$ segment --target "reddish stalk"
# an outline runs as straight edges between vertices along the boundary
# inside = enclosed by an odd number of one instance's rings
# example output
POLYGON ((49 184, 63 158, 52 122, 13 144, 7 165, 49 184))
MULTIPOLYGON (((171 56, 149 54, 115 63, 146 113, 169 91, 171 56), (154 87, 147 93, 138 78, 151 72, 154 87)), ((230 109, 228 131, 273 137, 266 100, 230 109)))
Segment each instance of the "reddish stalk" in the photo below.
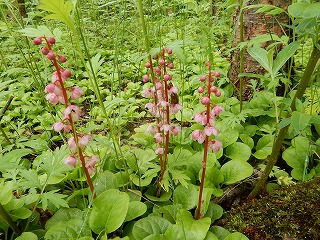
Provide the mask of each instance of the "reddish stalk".
MULTIPOLYGON (((206 169, 207 158, 208 152, 209 136, 206 135, 205 139, 204 150, 204 154, 202 164, 202 173, 200 186, 199 193, 197 208, 195 219, 197 220, 201 218, 202 216, 201 211, 201 207, 203 203, 202 197, 203 193, 205 177, 206 169)), ((208 89, 207 97, 210 99, 210 95, 211 91, 210 92, 211 86, 211 81, 213 80, 211 71, 210 68, 210 64, 208 67, 209 70, 208 89)), ((210 116, 210 103, 206 105, 206 109, 207 125, 209 124, 210 116)))
MULTIPOLYGON (((93 183, 87 168, 86 169, 84 156, 81 148, 78 143, 78 138, 76 129, 74 123, 72 119, 72 115, 71 112, 68 116, 68 121, 71 127, 72 132, 75 142, 79 158, 83 169, 90 189, 93 194, 93 198, 96 198, 96 194, 94 192, 94 188, 93 183)), ((57 61, 55 57, 52 61, 56 71, 63 95, 64 101, 67 108, 70 105, 69 100, 67 96, 66 88, 65 88, 60 70, 60 69, 57 61)), ((46 37, 41 37, 45 40, 48 47, 51 52, 52 50, 51 45, 48 41, 46 37)))

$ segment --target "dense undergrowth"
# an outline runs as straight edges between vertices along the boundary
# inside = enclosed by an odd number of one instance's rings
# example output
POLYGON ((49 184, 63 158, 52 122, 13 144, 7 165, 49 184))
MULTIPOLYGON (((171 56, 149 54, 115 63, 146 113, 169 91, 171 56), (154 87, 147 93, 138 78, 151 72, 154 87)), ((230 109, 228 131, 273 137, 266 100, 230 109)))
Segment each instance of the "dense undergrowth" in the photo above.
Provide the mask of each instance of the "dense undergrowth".
MULTIPOLYGON (((0 105, 1 154, 0 159, 0 236, 4 239, 155 239, 226 240, 251 238, 262 224, 254 222, 255 229, 251 231, 243 218, 237 218, 239 226, 225 230, 215 222, 224 215, 225 210, 213 200, 227 195, 224 189, 234 187, 251 179, 254 172, 266 180, 252 183, 256 187, 249 197, 254 199, 262 189, 270 191, 274 188, 312 179, 320 172, 319 157, 320 131, 318 78, 319 40, 319 4, 298 2, 290 5, 286 13, 292 19, 293 40, 288 36, 262 35, 240 44, 266 71, 265 75, 239 74, 251 77, 252 98, 247 101, 238 100, 234 94, 237 90, 227 77, 235 27, 233 19, 237 1, 187 1, 75 1, 53 0, 26 1, 27 14, 23 17, 14 1, 0 0, 1 17, 0 56, 1 60, 0 105), (281 84, 285 90, 282 95, 277 94, 277 89, 281 84), (261 47, 266 40, 272 43, 266 50, 261 47), (289 61, 290 70, 282 68, 289 61)), ((285 10, 274 7, 252 6, 267 15, 277 15, 285 10)), ((258 215, 255 221, 265 221, 258 215)))

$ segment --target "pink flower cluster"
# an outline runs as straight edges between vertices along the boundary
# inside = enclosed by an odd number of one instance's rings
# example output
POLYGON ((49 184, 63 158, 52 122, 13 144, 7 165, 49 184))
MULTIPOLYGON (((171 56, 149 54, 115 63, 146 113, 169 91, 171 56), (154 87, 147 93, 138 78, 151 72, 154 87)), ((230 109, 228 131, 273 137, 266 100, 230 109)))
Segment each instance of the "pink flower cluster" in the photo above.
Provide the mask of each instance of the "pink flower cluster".
POLYGON ((216 78, 220 76, 219 72, 212 73, 210 70, 210 62, 205 62, 209 69, 209 73, 208 76, 201 76, 200 81, 205 83, 205 85, 198 88, 198 93, 203 93, 207 87, 207 92, 206 96, 202 97, 200 101, 202 104, 206 106, 206 110, 200 113, 194 114, 192 117, 196 122, 204 126, 203 129, 194 130, 191 135, 192 135, 192 139, 197 141, 201 144, 208 140, 207 146, 210 150, 211 148, 213 152, 218 152, 222 148, 222 144, 219 140, 209 138, 213 135, 218 137, 219 130, 215 128, 216 116, 220 114, 224 110, 221 106, 215 105, 211 110, 211 105, 210 101, 211 93, 218 97, 221 95, 220 91, 216 87, 212 85, 214 80, 213 74, 216 78))
POLYGON ((79 151, 73 153, 64 160, 65 163, 71 166, 75 167, 77 163, 77 155, 80 154, 80 159, 86 158, 85 166, 90 174, 96 172, 96 163, 100 161, 98 156, 83 156, 81 149, 85 147, 92 138, 90 135, 82 134, 78 134, 75 129, 74 123, 77 122, 82 114, 81 110, 77 105, 70 105, 69 98, 73 100, 81 97, 84 93, 82 89, 78 86, 68 87, 65 86, 65 81, 71 77, 71 72, 67 69, 59 67, 58 62, 61 64, 66 62, 66 57, 62 55, 55 55, 52 51, 51 45, 55 44, 55 40, 52 36, 48 38, 44 37, 43 37, 33 39, 34 45, 40 45, 44 39, 47 45, 41 49, 41 53, 47 57, 52 62, 55 67, 56 71, 53 72, 51 79, 51 83, 45 87, 45 92, 47 93, 46 98, 53 105, 60 103, 66 106, 63 112, 63 120, 55 123, 52 126, 55 132, 59 132, 63 130, 65 134, 72 130, 73 136, 68 139, 68 145, 70 150, 74 151, 78 149, 79 151))
POLYGON ((158 119, 155 125, 150 125, 147 129, 147 131, 154 135, 155 142, 159 143, 159 147, 154 151, 158 154, 164 154, 164 150, 163 146, 165 143, 165 138, 171 134, 175 136, 179 134, 180 130, 180 126, 173 125, 170 121, 170 114, 175 114, 182 109, 182 105, 179 104, 178 99, 178 88, 170 83, 172 79, 172 75, 167 72, 168 69, 173 69, 175 65, 171 62, 167 62, 165 57, 166 53, 170 55, 172 53, 172 49, 167 49, 166 51, 162 50, 159 55, 155 55, 153 58, 158 64, 158 66, 154 67, 153 62, 149 61, 146 63, 145 67, 150 70, 149 73, 143 76, 143 81, 148 83, 151 77, 152 79, 153 87, 144 89, 142 93, 144 97, 152 99, 152 102, 147 103, 145 106, 149 111, 153 115, 158 119))

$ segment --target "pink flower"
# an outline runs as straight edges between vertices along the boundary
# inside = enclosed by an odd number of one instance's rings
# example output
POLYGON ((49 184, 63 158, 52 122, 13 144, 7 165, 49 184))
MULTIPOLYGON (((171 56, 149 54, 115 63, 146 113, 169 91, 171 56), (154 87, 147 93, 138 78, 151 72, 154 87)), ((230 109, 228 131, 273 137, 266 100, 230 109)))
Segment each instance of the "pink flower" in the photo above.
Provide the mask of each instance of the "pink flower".
POLYGON ((147 74, 146 73, 143 77, 143 82, 148 82, 149 80, 149 75, 147 74))
POLYGON ((56 94, 52 93, 50 93, 46 95, 46 99, 50 101, 51 104, 55 105, 59 102, 59 98, 56 94))
POLYGON ((99 156, 95 155, 90 157, 89 158, 86 163, 85 166, 87 169, 90 175, 91 175, 97 171, 96 164, 96 163, 100 161, 100 160, 99 156))
POLYGON ((213 152, 218 152, 222 147, 222 143, 218 140, 212 140, 208 142, 208 148, 211 148, 213 152))
POLYGON ((182 105, 178 104, 172 104, 171 106, 171 110, 172 114, 176 114, 178 111, 183 109, 182 105))
POLYGON ((212 113, 215 115, 219 115, 222 111, 224 111, 223 107, 222 107, 218 105, 217 105, 212 109, 212 113))
POLYGON ((162 133, 156 133, 154 137, 156 143, 159 143, 163 141, 163 138, 162 133))
POLYGON ((160 129, 161 130, 165 132, 163 133, 167 133, 171 128, 171 125, 169 124, 163 124, 160 129))
POLYGON ((215 93, 215 94, 216 97, 220 97, 221 95, 221 93, 218 89, 215 93))
POLYGON ((158 106, 166 107, 170 105, 169 104, 167 101, 161 100, 160 102, 159 100, 158 106))
POLYGON ((78 121, 80 116, 82 113, 81 109, 77 106, 73 105, 68 106, 64 111, 63 114, 64 118, 69 119, 69 115, 71 114, 73 121, 78 121))
POLYGON ((191 135, 192 135, 192 139, 197 141, 201 144, 203 143, 205 139, 205 135, 203 130, 196 130, 194 131, 193 131, 191 135))
POLYGON ((53 124, 52 127, 54 130, 54 131, 59 132, 63 129, 64 129, 65 125, 63 122, 57 122, 53 124))
POLYGON ((84 93, 82 89, 78 86, 76 86, 72 88, 71 95, 71 99, 77 99, 81 97, 84 93))
POLYGON ((144 89, 142 93, 144 97, 149 98, 155 97, 154 96, 154 90, 147 88, 148 89, 144 89))
POLYGON ((214 127, 210 126, 206 126, 204 129, 204 133, 208 136, 215 135, 216 137, 219 133, 219 131, 214 127))
POLYGON ((92 137, 89 135, 84 135, 83 137, 79 138, 78 143, 79 147, 85 147, 88 143, 88 142, 92 140, 92 137))
POLYGON ((157 128, 158 127, 149 125, 146 130, 148 132, 153 135, 157 132, 157 128))
POLYGON ((172 86, 169 90, 168 92, 170 96, 173 92, 174 93, 177 94, 178 92, 178 88, 176 86, 172 86))
POLYGON ((75 137, 72 137, 68 139, 68 146, 70 150, 75 150, 76 148, 76 144, 74 138, 75 137))
POLYGON ((214 126, 216 121, 216 117, 211 113, 210 115, 209 122, 210 126, 214 126))
POLYGON ((164 153, 164 149, 162 148, 157 148, 155 151, 156 154, 158 154, 162 155, 164 153))
POLYGON ((157 107, 152 103, 147 103, 145 106, 149 111, 151 114, 156 114, 157 112, 157 107))
POLYGON ((52 84, 47 85, 45 88, 45 92, 48 93, 54 93, 55 92, 55 88, 58 87, 56 85, 51 83, 52 84))
POLYGON ((198 123, 202 123, 200 124, 205 125, 207 121, 206 116, 205 114, 201 113, 196 113, 198 114, 195 114, 191 117, 198 123))
POLYGON ((204 105, 206 105, 210 103, 210 98, 206 96, 201 98, 201 103, 204 105))
POLYGON ((72 156, 68 156, 68 157, 64 159, 64 163, 73 167, 75 167, 77 162, 77 160, 74 156, 70 155, 72 156))
POLYGON ((171 126, 170 133, 171 133, 175 136, 177 136, 179 133, 181 129, 180 126, 171 126))
POLYGON ((162 91, 163 87, 162 83, 160 81, 156 81, 156 89, 160 91, 162 91))

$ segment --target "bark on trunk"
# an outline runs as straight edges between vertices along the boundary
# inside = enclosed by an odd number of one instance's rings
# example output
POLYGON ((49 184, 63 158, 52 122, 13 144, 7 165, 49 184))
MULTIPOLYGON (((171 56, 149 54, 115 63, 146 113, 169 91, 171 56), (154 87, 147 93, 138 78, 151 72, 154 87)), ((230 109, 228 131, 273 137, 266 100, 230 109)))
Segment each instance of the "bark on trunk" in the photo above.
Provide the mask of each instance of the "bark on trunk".
MULTIPOLYGON (((269 15, 255 13, 257 9, 247 9, 243 11, 243 40, 246 41, 250 40, 254 37, 261 34, 275 34, 279 36, 283 36, 283 29, 288 33, 288 29, 284 26, 289 24, 289 19, 287 15, 283 13, 278 15, 273 16, 269 15)), ((233 47, 235 49, 231 54, 231 66, 229 71, 228 76, 235 86, 237 90, 236 89, 235 95, 239 97, 240 93, 239 91, 240 87, 239 75, 240 59, 239 50, 240 49, 236 48, 240 41, 240 33, 238 17, 240 12, 238 8, 235 13, 235 28, 236 28, 234 36, 233 47)), ((245 51, 244 58, 244 72, 249 73, 261 74, 263 75, 266 71, 245 51)), ((247 5, 261 4, 265 4, 274 5, 283 9, 286 10, 288 6, 291 2, 291 0, 252 0, 247 3, 247 5)), ((243 80, 243 90, 242 92, 243 100, 247 100, 250 99, 253 92, 253 90, 248 86, 252 78, 244 77, 243 80)), ((265 47, 269 44, 264 42, 263 47, 265 47)), ((258 78, 254 80, 259 81, 258 78)))

